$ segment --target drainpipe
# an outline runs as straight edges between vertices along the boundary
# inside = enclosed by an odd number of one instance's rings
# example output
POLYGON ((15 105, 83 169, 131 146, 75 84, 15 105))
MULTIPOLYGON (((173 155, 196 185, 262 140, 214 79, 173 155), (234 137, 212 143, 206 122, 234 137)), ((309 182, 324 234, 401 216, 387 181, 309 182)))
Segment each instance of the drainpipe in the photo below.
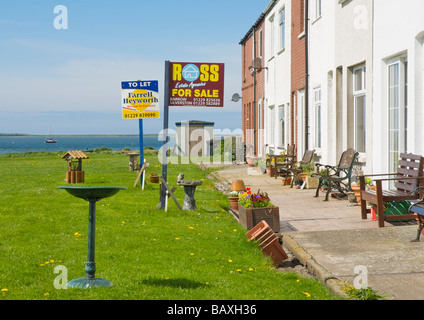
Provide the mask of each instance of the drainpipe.
POLYGON ((309 0, 305 0, 305 149, 304 151, 309 149, 309 48, 308 44, 309 38, 309 0))
MULTIPOLYGON (((256 156, 256 133, 257 135, 256 128, 256 69, 253 69, 254 73, 253 74, 253 91, 254 89, 253 98, 253 133, 254 131, 253 140, 253 155, 256 156)), ((253 27, 253 62, 256 58, 256 39, 255 35, 256 29, 257 28, 253 27)))

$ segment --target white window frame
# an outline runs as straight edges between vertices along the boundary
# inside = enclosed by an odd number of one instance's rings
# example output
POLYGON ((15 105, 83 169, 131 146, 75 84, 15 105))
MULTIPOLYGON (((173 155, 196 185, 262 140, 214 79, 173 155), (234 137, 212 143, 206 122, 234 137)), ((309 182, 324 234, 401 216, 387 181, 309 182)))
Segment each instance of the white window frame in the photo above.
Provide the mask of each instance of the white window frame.
POLYGON ((388 123, 388 132, 389 168, 390 172, 396 172, 398 164, 399 154, 407 151, 407 126, 408 128, 407 119, 407 84, 408 86, 407 77, 407 56, 400 56, 393 59, 387 64, 387 101, 388 123), (390 81, 390 67, 398 66, 397 91, 397 107, 393 107, 391 103, 391 90, 396 88, 392 87, 390 81), (393 134, 396 130, 398 140, 396 142, 397 150, 393 150, 392 146, 393 140, 393 134), (393 119, 392 112, 397 112, 397 128, 391 125, 394 124, 393 119), (394 155, 391 153, 397 153, 398 153, 394 155))
POLYGON ((322 15, 322 1, 320 0, 315 0, 314 3, 314 20, 318 20, 322 15))
POLYGON ((261 28, 258 33, 258 57, 262 58, 263 54, 263 31, 261 28))
POLYGON ((275 147, 275 118, 274 114, 275 110, 275 106, 273 104, 272 106, 268 106, 268 115, 267 119, 268 125, 269 145, 271 147, 275 147))
POLYGON ((286 45, 286 39, 285 35, 286 31, 286 9, 284 5, 281 10, 279 12, 279 32, 280 46, 280 50, 281 50, 285 49, 286 45))
POLYGON ((314 89, 314 99, 313 103, 314 107, 315 126, 314 130, 315 136, 315 148, 317 149, 321 149, 322 147, 322 95, 322 91, 320 86, 315 88, 314 89))
POLYGON ((361 154, 365 154, 366 150, 366 96, 366 68, 365 63, 354 68, 353 69, 353 104, 354 108, 353 112, 354 122, 354 146, 355 150, 361 154), (359 99, 363 99, 363 118, 360 124, 360 120, 357 116, 359 111, 358 109, 359 107, 357 103, 359 99), (358 131, 359 126, 363 126, 363 135, 360 137, 363 138, 363 145, 358 142, 358 137, 360 133, 358 131), (358 73, 361 70, 361 87, 359 88, 357 87, 358 73))
POLYGON ((270 36, 269 34, 270 39, 269 43, 270 49, 270 54, 269 58, 270 60, 273 56, 274 58, 275 44, 274 27, 274 14, 269 20, 269 27, 270 25, 269 32, 270 36))

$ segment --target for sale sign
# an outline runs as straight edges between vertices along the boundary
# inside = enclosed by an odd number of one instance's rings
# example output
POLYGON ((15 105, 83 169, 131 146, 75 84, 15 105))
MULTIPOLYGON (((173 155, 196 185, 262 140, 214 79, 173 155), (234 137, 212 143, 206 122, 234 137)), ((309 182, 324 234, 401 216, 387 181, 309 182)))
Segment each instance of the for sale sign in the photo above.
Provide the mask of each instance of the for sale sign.
POLYGON ((155 118, 159 118, 159 96, 158 81, 127 81, 121 82, 122 96, 122 113, 123 119, 134 119, 155 118))
POLYGON ((170 62, 169 97, 169 106, 211 107, 223 107, 224 101, 224 63, 192 63, 170 62))

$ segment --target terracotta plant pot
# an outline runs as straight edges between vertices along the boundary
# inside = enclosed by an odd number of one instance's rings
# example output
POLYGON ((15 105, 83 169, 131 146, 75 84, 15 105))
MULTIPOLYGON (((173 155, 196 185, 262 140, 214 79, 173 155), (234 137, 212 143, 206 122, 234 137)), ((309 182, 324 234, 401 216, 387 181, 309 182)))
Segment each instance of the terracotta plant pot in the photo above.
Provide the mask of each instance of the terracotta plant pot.
POLYGON ((352 189, 356 197, 356 200, 359 205, 361 200, 360 191, 360 186, 351 186, 352 189))
POLYGON ((261 221, 249 231, 246 235, 248 242, 253 240, 257 241, 263 252, 265 254, 271 257, 274 263, 274 266, 278 266, 283 260, 288 259, 288 256, 279 242, 277 237, 266 221, 261 221))
POLYGON ((250 167, 254 167, 254 159, 250 158, 251 157, 246 157, 246 161, 247 163, 250 167))
POLYGON ((230 197, 232 196, 228 197, 229 202, 232 209, 236 211, 238 211, 238 197, 230 197))
POLYGON ((290 185, 291 183, 292 178, 291 177, 287 178, 283 178, 285 177, 281 178, 282 180, 283 185, 290 185))
POLYGON ((243 180, 234 180, 236 181, 232 181, 231 191, 245 191, 246 189, 246 187, 243 180))

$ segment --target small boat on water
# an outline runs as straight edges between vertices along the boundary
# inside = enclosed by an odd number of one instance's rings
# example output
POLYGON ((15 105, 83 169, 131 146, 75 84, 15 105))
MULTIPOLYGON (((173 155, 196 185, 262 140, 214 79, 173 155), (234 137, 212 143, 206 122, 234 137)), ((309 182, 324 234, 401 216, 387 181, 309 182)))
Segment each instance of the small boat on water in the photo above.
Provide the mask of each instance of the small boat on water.
MULTIPOLYGON (((53 138, 48 138, 48 139, 45 140, 45 143, 57 143, 57 140, 53 138)), ((50 127, 49 136, 51 137, 51 125, 50 127)))

